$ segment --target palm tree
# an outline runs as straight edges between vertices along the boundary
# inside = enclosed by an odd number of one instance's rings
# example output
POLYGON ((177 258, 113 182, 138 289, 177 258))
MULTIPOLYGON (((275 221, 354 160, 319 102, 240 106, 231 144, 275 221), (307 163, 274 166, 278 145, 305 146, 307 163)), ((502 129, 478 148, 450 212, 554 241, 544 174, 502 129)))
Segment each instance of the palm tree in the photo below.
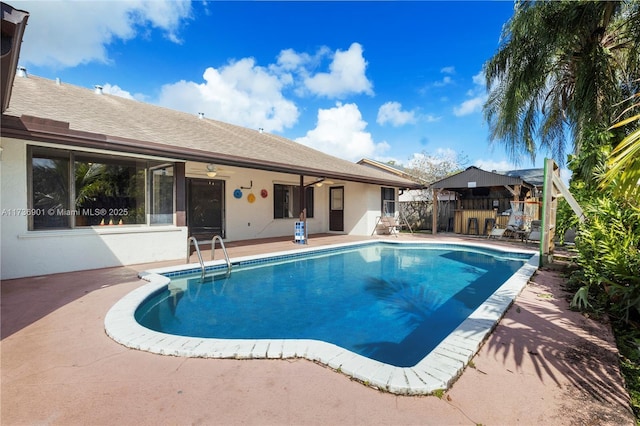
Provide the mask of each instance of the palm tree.
POLYGON ((606 156, 607 149, 600 155, 599 150, 604 147, 610 149, 614 132, 622 129, 607 130, 616 117, 621 113, 618 101, 637 91, 640 68, 640 3, 633 1, 521 1, 516 3, 514 14, 504 28, 501 43, 497 53, 484 65, 489 97, 484 107, 485 117, 490 125, 490 140, 502 142, 516 163, 523 154, 534 160, 537 152, 541 150, 551 153, 558 163, 564 164, 566 154, 571 150, 578 155, 597 153, 583 160, 586 165, 583 176, 592 179, 592 172, 606 156))
POLYGON ((627 200, 636 208, 640 208, 640 92, 634 95, 629 101, 638 100, 627 109, 639 111, 639 113, 624 120, 620 121, 612 126, 613 128, 626 127, 630 127, 630 131, 627 135, 615 148, 611 153, 609 157, 608 164, 609 168, 604 175, 601 181, 602 188, 612 185, 614 186, 614 191, 623 198, 627 200))

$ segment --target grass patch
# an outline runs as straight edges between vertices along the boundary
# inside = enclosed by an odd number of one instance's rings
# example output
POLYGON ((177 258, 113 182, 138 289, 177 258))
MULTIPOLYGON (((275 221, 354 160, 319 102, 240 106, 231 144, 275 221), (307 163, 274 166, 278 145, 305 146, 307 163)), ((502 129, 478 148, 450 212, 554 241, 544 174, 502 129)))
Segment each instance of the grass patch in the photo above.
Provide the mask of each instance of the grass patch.
POLYGON ((440 399, 442 399, 444 395, 445 391, 445 389, 438 389, 433 392, 433 395, 439 398, 440 399))

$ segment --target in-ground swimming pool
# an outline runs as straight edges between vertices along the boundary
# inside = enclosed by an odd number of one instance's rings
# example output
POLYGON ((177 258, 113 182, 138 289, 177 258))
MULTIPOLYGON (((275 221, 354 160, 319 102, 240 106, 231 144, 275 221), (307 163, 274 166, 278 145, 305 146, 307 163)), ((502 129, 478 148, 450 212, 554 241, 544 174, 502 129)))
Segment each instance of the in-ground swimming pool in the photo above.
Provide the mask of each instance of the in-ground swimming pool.
POLYGON ((157 292, 137 309, 135 318, 142 325, 156 331, 184 336, 231 339, 313 339, 332 343, 366 357, 399 367, 410 367, 416 364, 449 334, 517 270, 525 263, 529 256, 464 250, 457 248, 436 249, 423 245, 365 245, 322 254, 248 266, 237 265, 231 274, 219 273, 202 278, 200 271, 184 276, 173 276, 167 288, 157 292))
POLYGON ((535 269, 531 252, 506 252, 475 246, 393 243, 338 245, 321 250, 280 254, 274 258, 235 259, 232 274, 225 274, 226 267, 218 262, 203 280, 199 270, 163 271, 167 277, 152 275, 160 282, 135 295, 123 307, 131 329, 125 338, 121 337, 122 320, 112 331, 106 318, 107 332, 125 345, 161 353, 196 356, 245 358, 303 357, 322 362, 362 381, 398 393, 428 393, 447 386, 460 372, 535 269))

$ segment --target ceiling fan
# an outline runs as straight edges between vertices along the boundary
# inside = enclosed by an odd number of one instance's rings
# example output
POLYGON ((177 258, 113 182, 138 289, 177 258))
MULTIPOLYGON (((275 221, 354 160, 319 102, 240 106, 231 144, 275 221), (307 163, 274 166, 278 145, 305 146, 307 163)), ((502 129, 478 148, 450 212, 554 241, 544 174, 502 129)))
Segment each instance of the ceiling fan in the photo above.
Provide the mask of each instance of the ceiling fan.
POLYGON ((227 169, 221 168, 221 167, 211 163, 209 163, 206 167, 206 176, 212 178, 221 174, 231 174, 235 173, 235 171, 227 169))
POLYGON ((325 184, 329 185, 333 185, 335 183, 334 182, 323 177, 321 177, 309 183, 304 185, 306 187, 312 186, 314 185, 318 187, 322 187, 325 184))

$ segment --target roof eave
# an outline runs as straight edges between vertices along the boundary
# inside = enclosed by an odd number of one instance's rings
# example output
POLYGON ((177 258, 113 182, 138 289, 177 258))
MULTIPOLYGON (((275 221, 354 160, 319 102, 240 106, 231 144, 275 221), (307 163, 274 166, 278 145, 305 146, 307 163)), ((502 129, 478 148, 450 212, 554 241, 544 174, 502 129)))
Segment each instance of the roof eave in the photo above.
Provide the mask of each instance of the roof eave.
POLYGON ((0 87, 1 111, 4 112, 9 106, 13 84, 18 63, 23 36, 29 16, 28 12, 17 9, 3 2, 1 6, 2 19, 1 20, 1 34, 3 50, 0 69, 0 87), (4 52, 5 45, 9 46, 8 52, 4 52))
POLYGON ((29 116, 16 117, 2 114, 2 136, 26 140, 63 144, 71 146, 107 150, 133 154, 166 157, 184 161, 213 162, 222 165, 241 167, 267 171, 309 176, 394 187, 405 189, 419 189, 423 186, 412 182, 378 178, 346 173, 337 173, 321 169, 296 167, 291 165, 277 162, 251 160, 246 158, 220 154, 192 148, 178 147, 138 140, 111 136, 74 130, 69 128, 69 123, 29 116))

